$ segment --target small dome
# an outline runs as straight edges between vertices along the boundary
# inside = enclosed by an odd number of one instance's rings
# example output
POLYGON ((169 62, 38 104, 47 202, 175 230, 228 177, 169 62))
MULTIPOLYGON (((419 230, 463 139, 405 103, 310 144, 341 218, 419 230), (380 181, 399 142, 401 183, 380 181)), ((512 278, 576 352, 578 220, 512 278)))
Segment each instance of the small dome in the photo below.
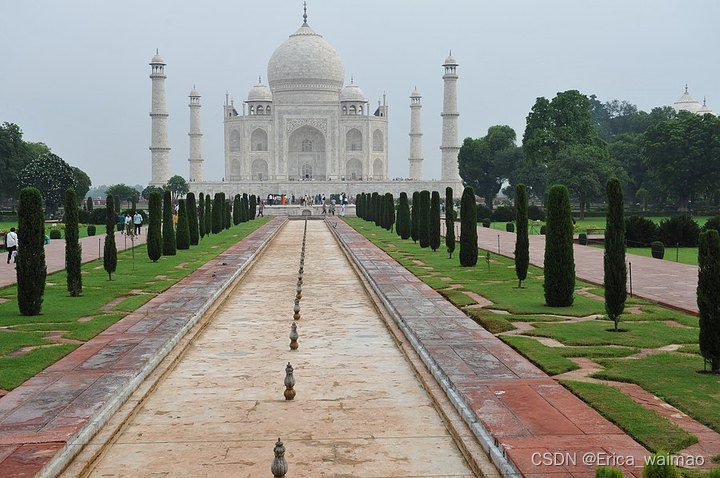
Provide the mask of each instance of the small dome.
POLYGON ((365 102, 367 101, 365 96, 361 89, 358 86, 351 82, 351 84, 344 86, 340 93, 340 102, 365 102))
POLYGON ((412 98, 421 98, 421 95, 418 90, 416 86, 410 96, 412 98))
POLYGON ((706 99, 704 98, 702 106, 697 112, 697 114, 703 115, 706 114, 714 114, 714 112, 708 107, 706 103, 706 99))
POLYGON ((700 103, 689 95, 687 86, 686 86, 684 94, 672 105, 676 112, 683 111, 687 111, 692 113, 696 113, 703 107, 700 103))
POLYGON ((191 97, 201 97, 200 93, 199 93, 194 86, 189 95, 191 97))
POLYGON ((161 56, 157 53, 156 53, 151 60, 150 64, 152 65, 153 64, 165 65, 166 64, 161 56))
POLYGON ((271 91, 269 87, 260 83, 251 88, 248 94, 247 101, 272 101, 272 95, 271 91))
POLYGON ((451 51, 449 55, 447 58, 446 58, 443 65, 453 65, 457 66, 458 64, 457 62, 452 55, 451 51))

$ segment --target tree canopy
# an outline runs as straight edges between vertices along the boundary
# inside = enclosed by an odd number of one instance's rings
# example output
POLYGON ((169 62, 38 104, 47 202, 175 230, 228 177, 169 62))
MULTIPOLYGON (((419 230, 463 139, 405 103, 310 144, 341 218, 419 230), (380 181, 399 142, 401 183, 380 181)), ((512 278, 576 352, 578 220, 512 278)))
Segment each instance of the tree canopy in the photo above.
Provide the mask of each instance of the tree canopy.
POLYGON ((28 162, 18 174, 18 183, 22 188, 29 187, 36 187, 41 193, 44 200, 46 211, 50 212, 54 211, 63 204, 65 191, 71 188, 75 189, 75 179, 72 168, 58 156, 52 153, 44 153, 28 162))
POLYGON ((182 176, 176 175, 169 179, 165 186, 165 189, 170 191, 172 195, 172 200, 175 201, 180 197, 184 196, 189 192, 189 188, 188 184, 182 176))

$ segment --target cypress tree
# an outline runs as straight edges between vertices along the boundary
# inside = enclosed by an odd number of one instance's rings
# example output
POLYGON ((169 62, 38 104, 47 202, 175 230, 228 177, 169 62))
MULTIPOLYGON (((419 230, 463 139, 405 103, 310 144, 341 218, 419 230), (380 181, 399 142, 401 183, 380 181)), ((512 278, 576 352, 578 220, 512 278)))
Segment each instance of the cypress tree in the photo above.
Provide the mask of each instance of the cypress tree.
POLYGON ((204 193, 200 192, 199 196, 197 213, 198 215, 198 232, 201 240, 205 235, 205 222, 206 224, 205 217, 205 198, 204 193))
POLYGON ((93 200, 92 197, 87 197, 86 203, 86 207, 88 212, 92 212, 94 208, 93 200))
POLYGON ((475 201, 475 194, 472 187, 465 187, 461 198, 460 209, 460 251, 459 253, 460 265, 464 267, 472 267, 476 265, 478 257, 477 234, 477 205, 475 201))
POLYGON ((406 192, 401 192, 400 194, 397 212, 396 231, 402 239, 408 239, 410 236, 410 213, 407 194, 406 192))
POLYGON ((250 220, 250 211, 249 213, 250 206, 249 201, 249 197, 247 193, 243 193, 242 198, 241 204, 243 208, 242 211, 243 213, 241 214, 242 222, 246 222, 250 220))
POLYGON ((376 208, 377 204, 376 203, 377 193, 375 192, 370 195, 369 201, 368 214, 367 220, 373 222, 374 222, 375 218, 376 208))
POLYGON ((257 210, 257 199, 255 195, 253 194, 254 195, 250 195, 249 202, 249 220, 253 220, 256 218, 257 210))
POLYGON ((111 194, 106 197, 106 234, 104 244, 104 254, 103 261, 104 269, 108 274, 110 280, 112 280, 112 273, 116 272, 117 262, 117 252, 115 240, 115 225, 117 221, 116 214, 114 208, 116 202, 111 194))
POLYGON ((20 191, 18 210, 18 247, 19 253, 17 257, 17 294, 19 310, 21 315, 31 316, 41 314, 47 271, 44 247, 44 212, 40 190, 28 186, 20 191))
POLYGON ((65 225, 65 258, 67 282, 67 287, 68 291, 72 297, 76 297, 80 295, 82 291, 81 258, 82 248, 79 242, 78 209, 77 196, 74 189, 67 189, 65 195, 65 202, 64 207, 65 211, 63 221, 65 225))
POLYGON ((177 249, 185 250, 190 248, 190 231, 187 211, 186 202, 184 199, 179 199, 179 206, 176 243, 177 249))
POLYGON ((361 205, 360 204, 361 198, 361 194, 356 194, 355 200, 355 204, 356 208, 355 207, 356 215, 357 217, 361 217, 360 212, 361 205))
POLYGON ((453 191, 451 187, 446 187, 446 202, 445 225, 446 226, 445 243, 450 259, 452 258, 452 254, 455 249, 455 234, 454 229, 455 215, 453 197, 453 191))
POLYGON ((163 218, 162 231, 163 249, 162 254, 167 256, 170 255, 176 255, 176 243, 175 232, 173 222, 173 211, 170 191, 166 190, 163 194, 163 218))
POLYGON ((205 194, 205 215, 204 213, 205 220, 205 232, 208 236, 215 231, 213 231, 213 219, 214 219, 212 210, 213 202, 211 199, 209 194, 205 194))
POLYGON ((422 190, 419 195, 418 222, 418 239, 421 248, 427 248, 430 244, 430 192, 426 190, 422 190))
POLYGON ((240 194, 236 194, 234 197, 233 204, 233 221, 234 225, 238 225, 241 221, 242 223, 241 213, 241 209, 240 204, 241 198, 240 194))
POLYGON ((412 200, 411 223, 410 222, 411 230, 411 235, 413 242, 417 243, 419 236, 418 230, 419 222, 419 217, 418 213, 420 206, 419 192, 415 191, 412 196, 412 200))
POLYGON ((385 218, 384 215, 384 195, 376 193, 375 197, 376 207, 374 218, 375 225, 379 227, 384 227, 385 218))
POLYGON ((529 248, 528 225, 528 199, 526 186, 523 184, 517 184, 516 189, 515 205, 516 211, 516 220, 517 224, 516 231, 516 241, 514 255, 516 275, 518 279, 518 288, 522 288, 522 282, 527 278, 527 274, 529 263, 529 248))
POLYGON ((429 214, 429 244, 432 250, 435 251, 439 248, 441 242, 440 237, 440 197, 438 191, 432 191, 429 214))
POLYGON ((147 250, 148 256, 151 261, 156 262, 162 256, 162 239, 161 234, 162 212, 162 198, 159 192, 155 191, 149 195, 149 224, 147 230, 147 250))
POLYGON ((197 208, 194 193, 189 192, 186 197, 187 215, 189 227, 190 243, 192 245, 199 245, 199 234, 198 219, 197 208))
POLYGON ((221 193, 215 193, 213 201, 212 210, 212 234, 218 234, 223 228, 223 218, 225 209, 224 204, 221 193))
POLYGON ((368 213, 368 194, 366 193, 362 193, 361 197, 361 201, 362 207, 361 206, 362 213, 361 218, 362 216, 362 219, 367 221, 368 213))
POLYGON ((712 228, 700 234, 698 259, 699 269, 697 295, 697 299, 699 314, 699 342, 701 355, 710 362, 712 374, 720 372, 720 233, 712 228))
POLYGON ((546 242, 544 262, 544 289, 546 304, 552 307, 564 307, 572 305, 575 280, 575 270, 573 248, 573 227, 568 189, 563 185, 555 185, 550 188, 548 199, 548 207, 546 225, 546 242))
POLYGON ((232 204, 231 202, 228 198, 225 202, 225 219, 224 226, 225 224, 225 229, 229 229, 231 227, 232 223, 232 204))
POLYGON ((395 223, 395 204, 393 195, 390 193, 385 193, 385 228, 389 231, 391 231, 393 226, 395 223))
POLYGON ((604 246, 604 275, 605 297, 605 307, 608 317, 613 321, 617 332, 620 317, 624 310, 627 293, 627 272, 625 260, 625 227, 623 193, 620 181, 616 178, 611 178, 607 183, 606 187, 608 204, 604 246))

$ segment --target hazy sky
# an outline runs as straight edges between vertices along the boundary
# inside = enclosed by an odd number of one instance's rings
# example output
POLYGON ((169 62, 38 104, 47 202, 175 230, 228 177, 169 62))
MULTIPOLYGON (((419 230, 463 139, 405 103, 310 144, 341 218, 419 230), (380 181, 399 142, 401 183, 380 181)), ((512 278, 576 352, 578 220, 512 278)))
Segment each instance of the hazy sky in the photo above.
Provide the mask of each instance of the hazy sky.
MULTIPOLYGON (((344 61, 347 83, 352 74, 372 104, 386 91, 390 108, 390 177, 408 176, 409 95, 416 84, 423 97, 424 177, 439 178, 443 61, 450 48, 459 63, 460 138, 484 135, 490 125, 509 124, 521 139, 527 113, 537 97, 573 88, 606 100, 624 98, 644 109, 673 103, 682 93, 686 82, 696 100, 707 96, 709 107, 720 111, 720 64, 718 60, 720 4, 717 0, 567 0, 467 1, 393 0, 309 0, 309 24, 337 49, 344 61)), ((150 176, 150 59, 158 47, 166 63, 172 174, 188 175, 188 93, 194 83, 201 94, 206 179, 219 180, 223 174, 222 102, 227 89, 239 104, 260 75, 265 79, 267 62, 275 48, 302 24, 302 2, 294 0, 236 1, 125 0, 114 2, 94 0, 0 0, 0 45, 0 120, 20 124, 27 140, 45 142, 66 161, 87 171, 95 185, 121 182, 146 184, 150 176)))

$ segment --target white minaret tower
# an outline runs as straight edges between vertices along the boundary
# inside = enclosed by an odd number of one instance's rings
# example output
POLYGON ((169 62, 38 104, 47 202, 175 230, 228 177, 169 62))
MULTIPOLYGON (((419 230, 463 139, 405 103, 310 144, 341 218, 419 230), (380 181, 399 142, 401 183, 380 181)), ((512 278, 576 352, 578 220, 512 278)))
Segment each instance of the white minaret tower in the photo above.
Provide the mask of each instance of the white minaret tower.
POLYGON ((194 87, 189 96, 190 100, 189 106, 190 112, 189 147, 189 182, 203 181, 202 135, 200 117, 200 95, 194 87))
POLYGON ((409 177, 412 180, 422 180, 422 143, 421 120, 421 96, 416 87, 410 96, 410 134, 409 177))
POLYGON ((170 149, 168 141, 168 115, 166 107, 165 92, 165 75, 164 68, 166 64, 156 50, 156 54, 152 59, 150 63, 151 68, 152 92, 152 105, 150 115, 152 123, 151 144, 150 148, 152 164, 151 185, 164 186, 170 177, 169 158, 170 149))
POLYGON ((459 168, 457 158, 460 147, 458 141, 458 132, 457 127, 459 114, 457 110, 457 74, 456 69, 458 65, 451 53, 443 64, 445 74, 443 75, 444 85, 443 112, 441 113, 442 119, 442 142, 440 147, 441 151, 442 162, 441 179, 445 181, 460 181, 459 168))

